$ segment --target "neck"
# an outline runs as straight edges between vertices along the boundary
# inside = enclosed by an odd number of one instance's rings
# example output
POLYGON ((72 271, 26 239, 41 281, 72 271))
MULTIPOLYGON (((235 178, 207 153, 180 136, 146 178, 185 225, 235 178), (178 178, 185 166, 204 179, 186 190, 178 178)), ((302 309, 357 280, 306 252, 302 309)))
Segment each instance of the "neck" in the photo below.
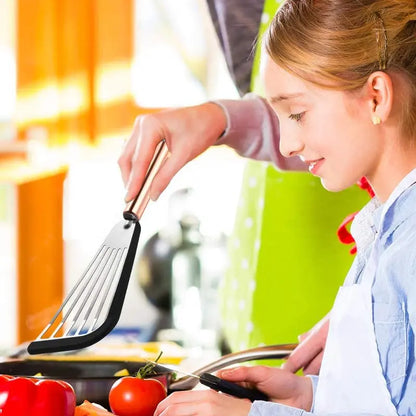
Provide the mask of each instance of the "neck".
POLYGON ((399 146, 396 142, 392 149, 390 149, 384 153, 386 156, 379 164, 374 174, 368 176, 368 179, 377 197, 381 202, 385 202, 404 177, 416 168, 416 142, 409 140, 405 146, 399 146))

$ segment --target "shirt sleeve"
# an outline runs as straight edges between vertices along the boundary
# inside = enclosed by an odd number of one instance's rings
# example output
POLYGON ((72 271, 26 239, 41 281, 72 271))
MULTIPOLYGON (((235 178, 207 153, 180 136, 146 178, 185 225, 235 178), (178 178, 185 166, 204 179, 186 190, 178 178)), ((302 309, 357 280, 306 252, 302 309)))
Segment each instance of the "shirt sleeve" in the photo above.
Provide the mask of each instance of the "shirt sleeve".
POLYGON ((379 416, 379 414, 373 414, 365 413, 353 414, 349 412, 347 413, 338 413, 334 414, 309 412, 296 408, 276 403, 261 401, 255 401, 252 405, 248 416, 379 416))
POLYGON ((311 378, 313 390, 313 402, 311 411, 309 412, 297 408, 284 405, 276 403, 263 401, 255 401, 252 406, 248 416, 379 416, 375 414, 362 413, 358 414, 344 413, 337 413, 336 415, 325 413, 326 414, 318 413, 314 413, 314 406, 316 389, 319 378, 320 377, 312 375, 307 377, 311 378))
POLYGON ((221 107, 226 115, 227 123, 227 127, 221 138, 217 141, 216 145, 226 145, 232 148, 241 156, 264 161, 271 161, 279 170, 286 170, 305 171, 307 166, 296 157, 287 158, 282 155, 279 150, 280 135, 279 122, 278 118, 266 100, 255 94, 250 93, 238 100, 218 100, 213 102, 221 107))
POLYGON ((312 413, 306 412, 303 410, 288 406, 270 402, 262 401, 255 401, 252 406, 248 416, 297 416, 312 415, 312 413))

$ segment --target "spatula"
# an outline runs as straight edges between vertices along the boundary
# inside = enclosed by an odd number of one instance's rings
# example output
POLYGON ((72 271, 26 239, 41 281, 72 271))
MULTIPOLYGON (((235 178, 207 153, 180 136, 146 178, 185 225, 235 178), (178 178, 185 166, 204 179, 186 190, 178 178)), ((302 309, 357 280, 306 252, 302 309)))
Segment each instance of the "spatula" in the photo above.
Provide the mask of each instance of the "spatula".
POLYGON ((71 290, 54 316, 37 338, 28 345, 28 353, 33 354, 46 353, 81 349, 96 343, 107 335, 116 325, 120 316, 138 244, 141 229, 139 221, 149 200, 150 186, 157 172, 168 155, 168 150, 165 139, 158 144, 141 189, 135 199, 128 204, 123 214, 124 219, 115 225, 80 278, 71 290))

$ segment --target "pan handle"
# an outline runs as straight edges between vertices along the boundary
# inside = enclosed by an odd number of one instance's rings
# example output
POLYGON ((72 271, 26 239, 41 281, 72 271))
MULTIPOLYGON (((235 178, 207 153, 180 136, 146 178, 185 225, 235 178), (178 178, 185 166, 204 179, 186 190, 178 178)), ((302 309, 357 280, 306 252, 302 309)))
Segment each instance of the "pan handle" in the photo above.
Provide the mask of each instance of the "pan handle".
POLYGON ((150 187, 154 178, 162 165, 168 156, 169 152, 165 139, 163 139, 156 147, 155 153, 147 171, 142 187, 135 198, 127 204, 123 213, 124 219, 131 221, 137 222, 141 217, 150 199, 150 187))
MULTIPOLYGON (((233 364, 254 360, 271 359, 284 359, 294 350, 297 344, 278 344, 276 345, 262 346, 228 354, 221 357, 217 360, 204 366, 197 370, 192 372, 194 374, 198 376, 204 373, 210 373, 226 367, 233 364)), ((170 391, 185 390, 190 390, 198 384, 198 379, 189 376, 185 376, 170 383, 169 388, 170 391)))

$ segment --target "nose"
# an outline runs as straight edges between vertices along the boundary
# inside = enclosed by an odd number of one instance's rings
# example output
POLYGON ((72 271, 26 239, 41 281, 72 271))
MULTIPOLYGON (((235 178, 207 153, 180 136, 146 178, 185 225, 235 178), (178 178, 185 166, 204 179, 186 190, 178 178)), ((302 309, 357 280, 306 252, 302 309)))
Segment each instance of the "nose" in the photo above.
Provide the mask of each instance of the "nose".
POLYGON ((299 133, 284 129, 281 128, 280 133, 280 140, 279 149, 282 155, 286 157, 291 157, 296 156, 300 154, 304 148, 304 145, 299 133))

